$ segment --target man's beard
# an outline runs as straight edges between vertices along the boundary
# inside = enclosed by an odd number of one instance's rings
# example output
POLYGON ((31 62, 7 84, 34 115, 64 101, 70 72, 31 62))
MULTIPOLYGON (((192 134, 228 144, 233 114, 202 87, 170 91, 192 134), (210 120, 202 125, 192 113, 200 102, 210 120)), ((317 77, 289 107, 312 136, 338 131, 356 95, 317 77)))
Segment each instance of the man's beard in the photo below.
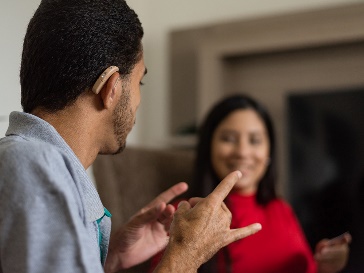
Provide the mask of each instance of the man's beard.
POLYGON ((134 124, 133 119, 134 119, 131 107, 130 90, 128 82, 122 85, 122 94, 113 114, 114 119, 113 120, 114 133, 119 148, 112 154, 117 154, 123 151, 126 145, 126 139, 134 124))

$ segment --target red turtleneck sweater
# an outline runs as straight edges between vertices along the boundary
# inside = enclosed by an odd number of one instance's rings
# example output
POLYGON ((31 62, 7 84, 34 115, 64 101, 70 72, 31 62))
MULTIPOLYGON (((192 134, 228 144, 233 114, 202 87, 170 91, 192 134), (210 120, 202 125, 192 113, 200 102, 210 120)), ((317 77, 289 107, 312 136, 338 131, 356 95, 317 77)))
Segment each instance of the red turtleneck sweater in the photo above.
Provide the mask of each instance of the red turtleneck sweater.
MULTIPOLYGON (((233 215, 232 219, 231 228, 243 227, 253 223, 257 222, 262 224, 262 230, 253 235, 233 243, 227 247, 231 262, 232 273, 317 273, 316 265, 311 251, 294 213, 289 205, 281 199, 276 199, 272 201, 265 207, 257 204, 255 195, 249 196, 243 196, 236 193, 231 193, 228 197, 226 202, 228 207, 233 215)), ((220 265, 225 264, 222 253, 219 253, 219 269, 225 267, 220 265)), ((221 269, 221 273, 226 271, 221 269)))
MULTIPOLYGON (((230 263, 231 273, 316 273, 317 269, 313 256, 302 230, 291 207, 281 199, 276 199, 272 201, 264 207, 257 204, 255 195, 245 196, 235 193, 231 193, 227 198, 226 203, 232 214, 232 219, 231 228, 243 227, 253 223, 257 222, 262 224, 262 230, 253 235, 233 243, 227 246, 230 261, 226 261, 225 256, 221 250, 217 255, 218 267, 218 273, 228 273, 227 269, 227 262, 230 263)), ((163 254, 161 252, 152 259, 150 273, 154 269, 163 254)))

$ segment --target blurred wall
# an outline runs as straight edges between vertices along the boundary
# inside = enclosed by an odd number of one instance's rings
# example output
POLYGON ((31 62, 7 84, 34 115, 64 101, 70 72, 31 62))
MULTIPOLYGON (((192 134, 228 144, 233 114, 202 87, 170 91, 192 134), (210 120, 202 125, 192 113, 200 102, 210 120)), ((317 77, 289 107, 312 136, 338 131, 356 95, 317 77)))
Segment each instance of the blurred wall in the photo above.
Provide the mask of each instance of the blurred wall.
POLYGON ((1 84, 0 91, 0 137, 3 137, 8 125, 8 114, 14 110, 21 110, 20 101, 20 91, 19 76, 22 47, 23 40, 28 22, 40 2, 39 0, 29 0, 25 1, 15 0, 0 0, 1 5, 0 14, 0 80, 1 84))
MULTIPOLYGON (((171 30, 213 23, 245 18, 259 17, 270 14, 286 13, 293 11, 327 7, 358 2, 363 2, 363 0, 278 0, 275 1, 267 0, 256 1, 252 0, 239 1, 231 0, 216 0, 182 1, 160 0, 149 1, 142 0, 128 0, 129 5, 139 14, 145 31, 144 43, 145 59, 148 70, 148 74, 144 81, 146 85, 142 89, 142 103, 137 118, 137 123, 129 138, 129 144, 152 147, 163 147, 168 136, 169 111, 168 106, 168 81, 169 77, 168 60, 168 35, 171 30)), ((0 49, 0 80, 1 84, 0 97, 0 136, 4 135, 8 124, 7 117, 11 110, 21 110, 20 99, 19 73, 22 43, 27 24, 37 6, 41 2, 38 0, 1 0, 0 19, 0 32, 1 38, 0 49)))

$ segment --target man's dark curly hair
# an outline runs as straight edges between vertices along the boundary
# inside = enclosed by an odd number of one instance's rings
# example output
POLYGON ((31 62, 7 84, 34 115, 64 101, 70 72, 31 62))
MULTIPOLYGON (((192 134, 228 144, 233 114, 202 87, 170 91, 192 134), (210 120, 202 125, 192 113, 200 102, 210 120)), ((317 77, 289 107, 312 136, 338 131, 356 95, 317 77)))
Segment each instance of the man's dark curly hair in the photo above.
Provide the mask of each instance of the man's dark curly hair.
POLYGON ((50 112, 61 110, 75 101, 81 93, 91 89, 94 83, 102 72, 109 66, 114 65, 119 67, 121 76, 128 77, 136 63, 142 58, 142 45, 143 29, 136 13, 122 0, 42 0, 28 26, 24 41, 20 73, 21 91, 21 101, 24 112, 31 112, 38 107, 50 112))

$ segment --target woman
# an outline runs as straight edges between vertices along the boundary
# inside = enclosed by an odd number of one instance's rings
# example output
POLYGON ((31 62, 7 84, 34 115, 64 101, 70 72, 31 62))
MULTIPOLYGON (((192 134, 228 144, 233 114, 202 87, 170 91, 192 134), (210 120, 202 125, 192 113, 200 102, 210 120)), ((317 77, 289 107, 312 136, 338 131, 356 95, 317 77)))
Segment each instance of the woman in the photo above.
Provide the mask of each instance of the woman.
POLYGON ((351 239, 348 233, 341 238, 333 241, 323 240, 317 244, 314 258, 294 213, 288 204, 276 196, 276 179, 275 142, 272 122, 267 111, 257 102, 251 98, 243 95, 236 95, 225 98, 213 107, 200 128, 198 141, 194 183, 195 189, 194 196, 205 196, 229 173, 235 170, 240 170, 243 175, 226 199, 226 203, 232 214, 231 228, 235 228, 255 222, 262 223, 262 230, 255 235, 231 244, 221 251, 210 261, 201 268, 201 272, 286 273, 332 273, 340 271, 346 265, 348 256, 348 245, 351 239))
MULTIPOLYGON (((200 268, 198 272, 239 273, 333 273, 340 271, 347 263, 349 249, 350 235, 346 234, 341 238, 331 241, 324 239, 317 244, 314 257, 311 251, 301 228, 291 207, 276 194, 276 179, 275 142, 272 122, 264 107, 251 98, 244 95, 233 95, 222 100, 213 107, 202 124, 199 131, 193 184, 189 186, 193 196, 207 196, 227 174, 238 169, 243 175, 226 199, 226 204, 232 214, 231 228, 235 228, 258 222, 262 224, 262 229, 259 233, 229 245, 216 254, 212 259, 200 268)), ((160 256, 153 259, 152 266, 157 263, 160 256)))

